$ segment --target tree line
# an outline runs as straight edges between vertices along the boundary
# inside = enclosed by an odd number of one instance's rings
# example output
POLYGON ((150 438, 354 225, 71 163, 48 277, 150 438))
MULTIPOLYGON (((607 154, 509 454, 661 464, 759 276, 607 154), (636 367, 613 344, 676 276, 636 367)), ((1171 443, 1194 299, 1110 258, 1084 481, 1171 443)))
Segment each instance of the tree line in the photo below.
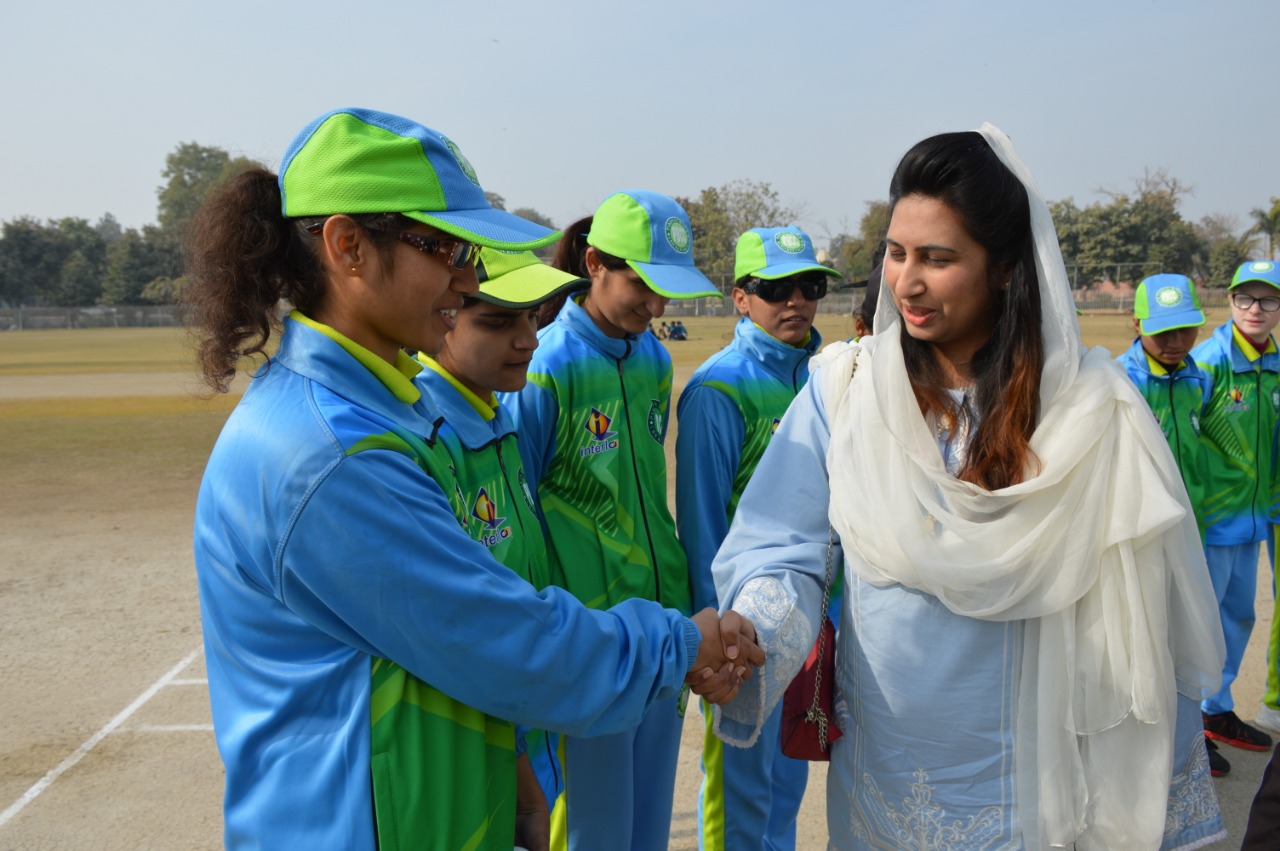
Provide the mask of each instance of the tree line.
MULTIPOLYGON (((109 212, 93 223, 80 217, 43 221, 23 216, 0 224, 0 307, 168 304, 177 302, 182 287, 182 245, 188 225, 204 197, 236 175, 261 163, 193 142, 180 144, 166 159, 157 198, 157 223, 125 229, 109 212)), ((1253 209, 1246 227, 1228 215, 1214 214, 1194 223, 1184 220, 1179 204, 1192 190, 1162 169, 1137 177, 1130 192, 1103 191, 1104 200, 1080 207, 1071 197, 1050 204, 1073 287, 1083 287, 1102 280, 1135 280, 1162 271, 1186 273, 1210 286, 1226 286, 1235 268, 1246 259, 1273 258, 1280 239, 1280 197, 1271 197, 1270 206, 1253 209)), ((747 228, 785 226, 805 217, 805 209, 785 203, 767 181, 741 180, 701 190, 697 196, 677 198, 691 216, 699 269, 728 289, 732 280, 736 239, 747 228)), ((868 201, 857 226, 810 232, 816 242, 826 242, 825 261, 853 281, 867 277, 889 226, 889 201, 868 201)), ((512 212, 554 228, 552 221, 531 207, 520 207, 512 212)), ((505 199, 489 192, 490 203, 505 210, 505 199)))

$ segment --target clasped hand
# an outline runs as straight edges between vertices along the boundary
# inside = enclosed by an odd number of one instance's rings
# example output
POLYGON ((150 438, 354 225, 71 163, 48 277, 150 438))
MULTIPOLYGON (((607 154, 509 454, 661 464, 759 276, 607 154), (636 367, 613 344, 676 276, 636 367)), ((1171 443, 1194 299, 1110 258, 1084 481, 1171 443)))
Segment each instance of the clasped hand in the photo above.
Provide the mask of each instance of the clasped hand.
POLYGON ((714 608, 706 608, 692 617, 701 632, 702 639, 695 662, 686 678, 691 690, 711 703, 722 704, 732 700, 737 694, 742 683, 753 677, 754 669, 765 663, 765 652, 757 645, 755 628, 749 620, 731 609, 721 618, 714 608))

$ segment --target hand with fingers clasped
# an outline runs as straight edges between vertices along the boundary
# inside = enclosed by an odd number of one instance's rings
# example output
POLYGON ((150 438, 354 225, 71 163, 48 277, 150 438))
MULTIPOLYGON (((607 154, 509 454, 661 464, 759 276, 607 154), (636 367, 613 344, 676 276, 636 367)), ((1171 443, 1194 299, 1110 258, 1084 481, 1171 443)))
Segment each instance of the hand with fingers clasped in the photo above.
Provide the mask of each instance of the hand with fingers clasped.
POLYGON ((723 704, 736 697, 741 684, 753 676, 753 668, 765 664, 765 653, 756 643, 756 633, 751 621, 731 609, 721 618, 713 608, 707 608, 691 617, 703 635, 697 657, 686 678, 691 690, 711 703, 723 704))

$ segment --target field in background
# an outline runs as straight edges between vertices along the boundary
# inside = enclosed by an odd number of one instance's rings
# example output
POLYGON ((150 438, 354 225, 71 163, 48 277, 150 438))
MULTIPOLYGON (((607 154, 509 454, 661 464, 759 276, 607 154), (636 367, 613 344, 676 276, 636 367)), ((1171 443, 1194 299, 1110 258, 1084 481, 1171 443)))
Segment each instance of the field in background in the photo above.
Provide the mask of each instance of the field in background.
MULTIPOLYGON (((221 768, 208 727, 208 704, 199 655, 128 720, 104 735, 110 722, 199 647, 199 622, 189 530, 199 478, 217 434, 238 396, 197 396, 192 353, 180 328, 137 328, 0 332, 0 683, 0 847, 219 847, 221 768), (3 816, 61 762, 97 736, 100 742, 37 798, 10 817, 3 816)), ((731 317, 688 317, 689 341, 667 343, 675 365, 675 398, 699 363, 730 341, 733 324, 731 317)), ((686 719, 671 849, 695 849, 698 714, 686 719)), ((1216 783, 1236 840, 1267 755, 1230 751, 1234 772, 1216 783)), ((1260 679, 1271 612, 1270 587, 1259 587, 1259 622, 1235 692, 1244 718, 1250 718, 1263 689, 1260 679)), ((1101 314, 1081 317, 1084 341, 1120 353, 1133 339, 1128 317, 1101 314)), ((805 799, 799 847, 820 847, 825 832, 821 785, 815 781, 805 799)), ((827 340, 845 339, 853 330, 846 316, 819 315, 818 325, 827 340)), ((673 454, 675 417, 667 449, 673 454)))

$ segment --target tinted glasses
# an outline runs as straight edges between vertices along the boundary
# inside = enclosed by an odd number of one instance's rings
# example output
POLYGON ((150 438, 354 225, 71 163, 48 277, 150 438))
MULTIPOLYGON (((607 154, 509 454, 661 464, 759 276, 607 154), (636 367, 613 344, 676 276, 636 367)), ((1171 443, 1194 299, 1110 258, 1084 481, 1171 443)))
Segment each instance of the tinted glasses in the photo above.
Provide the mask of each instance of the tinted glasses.
POLYGON ((411 232, 402 232, 397 235, 399 240, 426 254, 438 257, 446 262, 454 270, 461 271, 478 257, 480 246, 463 240, 430 238, 411 232))
POLYGON ((827 275, 820 273, 807 273, 774 280, 766 280, 755 278, 749 278, 740 286, 747 294, 755 295, 767 302, 774 303, 784 302, 789 298, 794 290, 798 289, 806 300, 815 301, 825 297, 828 287, 827 275))

